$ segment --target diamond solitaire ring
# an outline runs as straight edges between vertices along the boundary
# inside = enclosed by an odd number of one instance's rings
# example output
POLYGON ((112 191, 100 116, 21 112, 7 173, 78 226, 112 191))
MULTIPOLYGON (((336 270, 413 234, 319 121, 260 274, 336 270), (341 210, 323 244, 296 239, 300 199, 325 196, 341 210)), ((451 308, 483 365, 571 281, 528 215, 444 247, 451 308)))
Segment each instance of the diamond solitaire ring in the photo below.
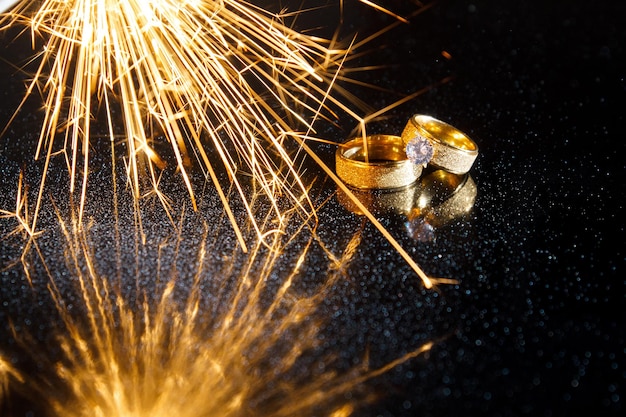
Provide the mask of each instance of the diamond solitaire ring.
POLYGON ((464 133, 446 123, 427 115, 416 114, 412 116, 406 125, 401 135, 407 157, 412 162, 422 166, 431 165, 455 174, 464 174, 469 171, 478 155, 478 145, 464 133))

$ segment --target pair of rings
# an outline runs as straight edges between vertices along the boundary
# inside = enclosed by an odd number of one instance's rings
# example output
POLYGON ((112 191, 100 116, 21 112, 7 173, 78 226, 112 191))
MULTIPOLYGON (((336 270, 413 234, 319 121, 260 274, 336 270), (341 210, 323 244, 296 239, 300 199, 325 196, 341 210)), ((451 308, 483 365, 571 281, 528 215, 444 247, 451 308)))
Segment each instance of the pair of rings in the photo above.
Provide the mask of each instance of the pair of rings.
POLYGON ((455 174, 465 174, 469 171, 478 155, 478 146, 466 134, 446 123, 427 115, 416 114, 411 117, 400 136, 380 134, 354 138, 339 146, 336 152, 336 171, 338 176, 344 180, 346 184, 359 189, 391 189, 405 187, 412 184, 421 176, 423 168, 428 165, 455 174))

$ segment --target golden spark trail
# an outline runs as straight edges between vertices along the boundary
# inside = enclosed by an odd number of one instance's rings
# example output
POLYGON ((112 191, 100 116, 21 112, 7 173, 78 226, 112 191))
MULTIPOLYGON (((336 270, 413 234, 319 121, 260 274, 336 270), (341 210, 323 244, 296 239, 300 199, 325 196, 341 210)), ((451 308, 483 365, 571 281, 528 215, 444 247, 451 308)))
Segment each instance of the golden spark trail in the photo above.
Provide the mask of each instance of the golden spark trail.
MULTIPOLYGON (((312 366, 305 357, 320 348, 319 332, 327 319, 318 312, 323 301, 342 278, 362 238, 358 231, 340 256, 328 253, 329 264, 320 266, 320 285, 313 294, 298 292, 297 285, 311 248, 324 244, 315 241, 315 208, 296 163, 301 152, 309 153, 336 182, 342 183, 304 143, 314 137, 314 123, 336 106, 358 120, 365 137, 365 124, 381 112, 362 118, 341 101, 349 92, 334 88, 349 54, 357 44, 341 48, 335 43, 297 32, 285 22, 288 13, 274 14, 241 0, 23 0, 0 20, 0 30, 25 25, 40 56, 20 109, 30 95, 43 94, 43 120, 35 156, 45 165, 33 211, 29 210, 20 175, 15 212, 1 211, 0 216, 18 221, 15 231, 29 237, 20 262, 30 285, 36 272, 48 274, 47 289, 61 321, 53 336, 58 356, 51 360, 44 351, 25 346, 46 373, 26 377, 0 354, 0 402, 6 390, 15 388, 47 403, 51 417, 230 416, 288 417, 324 414, 339 417, 351 415, 357 399, 372 400, 367 394, 359 397, 359 385, 430 349, 430 342, 379 368, 371 370, 366 363, 341 373, 332 369, 336 358, 323 352, 312 366), (86 215, 93 150, 102 138, 110 143, 114 168, 116 147, 123 149, 126 174, 136 209, 135 235, 121 233, 115 196, 115 279, 102 273, 86 215), (224 256, 220 269, 209 263, 213 242, 220 240, 219 228, 205 221, 203 238, 194 241, 196 252, 180 261, 177 257, 184 240, 184 210, 175 214, 159 186, 162 173, 175 170, 181 177, 195 210, 197 203, 196 167, 213 184, 240 245, 224 256), (37 241, 37 220, 43 206, 46 178, 55 158, 63 159, 69 173, 71 193, 81 196, 68 219, 57 213, 67 275, 49 268, 37 241), (154 196, 162 203, 173 226, 169 236, 157 245, 158 260, 146 288, 124 268, 122 255, 131 240, 135 245, 134 273, 140 273, 147 242, 141 229, 139 201, 154 196), (229 204, 229 187, 239 194, 247 217, 243 221, 229 204), (195 268, 190 278, 177 269, 180 262, 195 268), (248 177, 261 195, 249 195, 248 177), (134 278, 135 293, 120 282, 134 278), (66 292, 68 282, 77 285, 69 297, 66 292), (296 260, 285 268, 287 254, 296 260), (301 234, 312 234, 303 245, 301 234), (259 216, 259 206, 270 207, 259 216), (174 260, 160 253, 175 253, 174 260)), ((373 216, 368 216, 429 287, 441 282, 426 275, 373 216)), ((14 338, 25 343, 31 340, 14 328, 14 338)), ((368 1, 361 1, 386 13, 392 13, 368 1)))
POLYGON ((8 360, 4 358, 0 354, 0 410, 4 399, 7 393, 9 387, 10 381, 17 381, 23 384, 24 380, 21 374, 10 364, 8 360))
MULTIPOLYGON (((305 224, 288 237, 284 230, 271 228, 271 217, 259 224, 268 235, 245 255, 236 247, 223 267, 223 275, 215 275, 215 266, 207 262, 214 238, 206 224, 193 261, 196 266, 192 274, 183 276, 176 269, 177 260, 167 260, 171 265, 161 291, 155 294, 140 290, 134 302, 118 288, 119 284, 99 272, 96 257, 98 248, 91 243, 89 225, 78 225, 78 215, 73 215, 71 221, 59 220, 68 272, 76 286, 76 296, 68 295, 50 274, 48 288, 61 319, 55 339, 61 352, 60 359, 50 363, 24 335, 14 335, 52 375, 42 372, 24 379, 0 357, 0 369, 9 383, 48 404, 51 417, 208 416, 275 416, 279 417, 317 415, 350 416, 358 400, 366 403, 374 398, 358 390, 361 384, 429 349, 429 343, 378 369, 369 369, 367 362, 343 373, 333 370, 334 357, 327 353, 319 354, 319 361, 307 366, 304 359, 320 346, 319 332, 326 320, 318 311, 321 303, 343 277, 360 241, 360 231, 355 235, 342 256, 329 255, 328 269, 314 292, 307 296, 297 289, 301 268, 315 240, 306 238, 305 243, 291 244, 303 233, 310 233, 305 224), (278 273, 281 260, 290 250, 297 261, 288 269, 278 273), (188 279, 189 291, 181 293, 180 283, 188 279), (239 272, 231 271, 237 260, 242 267, 239 272), (309 366, 325 371, 312 371, 309 366), (345 396, 350 391, 352 400, 345 396)), ((175 232, 159 244, 159 248, 172 247, 175 254, 185 238, 181 232, 175 232)))
MULTIPOLYGON (((91 170, 90 153, 98 141, 108 137, 112 147, 121 146, 124 151, 127 176, 139 214, 139 199, 156 196, 172 220, 168 198, 159 188, 162 171, 175 166, 183 181, 195 209, 198 181, 191 178, 195 167, 213 184, 242 247, 248 249, 240 227, 243 215, 235 216, 225 188, 233 187, 239 195, 245 212, 260 236, 244 181, 252 177, 266 196, 265 202, 280 223, 284 220, 284 207, 296 207, 303 218, 316 215, 295 161, 305 140, 314 140, 314 122, 333 115, 331 108, 340 109, 358 121, 364 138, 367 123, 385 111, 370 112, 362 118, 354 107, 367 105, 335 82, 351 82, 343 68, 347 59, 371 40, 407 20, 369 1, 360 2, 396 17, 396 22, 362 40, 339 48, 337 39, 324 40, 298 32, 285 24, 283 19, 298 17, 301 12, 273 14, 242 0, 217 0, 22 0, 9 12, 0 17, 0 30, 22 25, 30 29, 34 49, 42 42, 36 68, 20 109, 31 94, 40 93, 44 96, 44 116, 35 158, 45 160, 36 203, 27 225, 30 234, 35 233, 47 177, 53 157, 63 158, 70 175, 70 194, 79 191, 81 219, 88 196, 88 178, 91 170)), ((432 284, 424 272, 397 247, 428 287, 432 284)), ((428 9, 428 5, 419 8, 412 16, 428 9)), ((411 100, 414 93, 395 104, 411 100)))
POLYGON ((80 190, 81 217, 87 197, 90 151, 96 139, 94 124, 99 111, 104 109, 110 142, 121 138, 125 147, 128 178, 137 200, 144 195, 141 178, 147 171, 152 188, 158 189, 159 172, 170 158, 181 175, 194 206, 196 193, 189 173, 194 158, 214 185, 245 249, 245 244, 218 177, 216 160, 220 161, 241 196, 250 217, 253 210, 238 179, 243 175, 252 176, 262 187, 278 219, 283 218, 277 198, 288 199, 308 216, 311 210, 310 202, 301 199, 305 189, 291 159, 290 152, 279 138, 278 129, 291 131, 298 127, 310 131, 318 111, 332 87, 326 74, 338 71, 337 63, 347 50, 325 47, 322 40, 297 32, 284 24, 279 16, 243 1, 189 0, 23 0, 0 20, 3 29, 22 24, 31 29, 34 47, 42 38, 44 43, 39 56, 40 63, 27 89, 26 97, 36 92, 44 94, 44 116, 36 158, 45 158, 45 168, 31 226, 35 230, 48 168, 53 155, 63 155, 70 174, 70 190, 80 190), (156 145, 155 134, 169 147, 169 152, 156 145), (277 157, 284 168, 282 173, 278 168, 277 157), (118 105, 122 115, 114 114, 118 105))

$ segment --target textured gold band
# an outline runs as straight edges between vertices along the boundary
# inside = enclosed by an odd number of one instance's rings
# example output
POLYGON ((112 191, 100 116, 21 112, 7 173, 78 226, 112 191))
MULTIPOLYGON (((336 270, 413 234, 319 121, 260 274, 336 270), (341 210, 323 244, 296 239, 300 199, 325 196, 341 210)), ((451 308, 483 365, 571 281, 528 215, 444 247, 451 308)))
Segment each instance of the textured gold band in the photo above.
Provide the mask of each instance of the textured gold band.
MULTIPOLYGON (((353 196, 357 198, 370 213, 377 215, 409 215, 414 207, 420 188, 418 181, 406 187, 388 190, 352 190, 353 196)), ((341 188, 337 187, 337 191, 336 196, 341 205, 353 213, 360 215, 364 214, 362 210, 341 188)))
POLYGON ((456 174, 463 174, 469 171, 478 155, 478 145, 473 141, 464 133, 448 124, 430 116, 417 114, 412 116, 405 126, 401 136, 405 146, 415 138, 424 138, 428 140, 433 147, 433 154, 432 158, 428 163, 435 166, 456 174))
POLYGON ((338 147, 336 154, 336 173, 347 184, 358 189, 390 189, 404 187, 414 183, 421 175, 422 167, 412 163, 407 159, 402 138, 397 135, 369 135, 364 139, 360 137, 352 139, 338 147))

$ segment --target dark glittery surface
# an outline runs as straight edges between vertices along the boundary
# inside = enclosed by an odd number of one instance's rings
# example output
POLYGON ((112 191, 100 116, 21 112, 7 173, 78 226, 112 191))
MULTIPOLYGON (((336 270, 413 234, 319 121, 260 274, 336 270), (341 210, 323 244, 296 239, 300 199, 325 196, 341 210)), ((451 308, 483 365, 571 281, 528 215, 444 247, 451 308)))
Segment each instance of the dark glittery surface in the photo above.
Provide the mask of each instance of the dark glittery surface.
MULTIPOLYGON (((385 114, 386 118, 372 127, 378 133, 398 134, 412 113, 430 114, 459 128, 477 142, 481 152, 471 172, 478 193, 470 213, 431 228, 423 239, 408 232, 406 215, 382 212, 378 217, 413 258, 432 276, 455 278, 459 284, 441 286, 437 291, 427 289, 376 228, 345 208, 334 194, 335 186, 311 163, 308 174, 319 177, 311 192, 315 201, 327 201, 319 211, 318 238, 337 254, 359 230, 362 238, 341 284, 330 287, 319 312, 330 320, 322 332, 323 350, 336 354, 338 370, 361 361, 367 351, 371 367, 379 367, 433 339, 432 351, 404 363, 367 383, 364 389, 381 394, 381 399, 354 412, 359 416, 522 416, 620 415, 623 409, 626 368, 624 249, 625 145, 623 131, 626 100, 625 31, 626 6, 618 2, 549 1, 511 2, 480 0, 469 2, 444 0, 375 40, 379 47, 359 62, 386 67, 359 75, 362 79, 403 95, 434 85, 423 94, 385 114)), ((136 253, 133 203, 120 185, 117 218, 112 217, 110 153, 105 145, 95 147, 93 166, 103 167, 90 175, 91 201, 86 210, 98 268, 107 276, 120 276, 132 297, 134 285, 158 289, 161 284, 154 280, 159 242, 168 237, 172 226, 157 204, 145 206, 143 220, 148 243, 136 253)), ((25 243, 19 234, 0 240, 0 351, 31 372, 46 372, 24 358, 23 348, 16 344, 8 323, 44 342, 58 317, 45 289, 46 278, 36 278, 31 289, 20 267, 10 266, 19 256, 25 243)), ((175 178, 162 180, 177 209, 187 208, 182 226, 185 238, 172 261, 179 266, 181 293, 185 292, 194 273, 197 246, 208 223, 214 242, 210 248, 207 274, 221 274, 237 241, 209 184, 204 188, 197 213, 184 204, 188 194, 175 178)), ((31 161, 41 119, 35 99, 15 120, 0 141, 0 209, 13 209, 20 167, 25 169, 25 183, 37 184, 42 164, 31 161)), ((49 206, 41 214, 38 244, 61 292, 72 293, 55 212, 49 206)), ((1 119, 4 125, 23 96, 23 76, 5 62, 0 73, 1 119)), ((322 249, 312 250, 301 269, 300 291, 317 291, 326 267, 322 249)), ((61 161, 52 167, 47 189, 62 216, 68 214, 67 173, 61 161)), ((392 18, 361 10, 345 20, 347 29, 374 28, 392 22, 392 18)), ((19 66, 30 53, 27 42, 12 43, 2 38, 2 59, 19 66)), ((373 108, 382 108, 400 97, 387 92, 357 89, 373 108)), ((355 122, 346 119, 318 133, 333 141, 345 141, 355 122)), ((22 404, 18 395, 11 407, 13 415, 46 415, 36 404, 22 404)), ((276 278, 288 274, 296 260, 287 253, 276 266, 276 278)), ((335 147, 316 144, 313 149, 332 166, 335 147)), ((13 219, 0 219, 2 235, 16 227, 13 219)), ((403 13, 407 2, 393 1, 380 3, 403 13)), ((295 249, 305 244, 305 238, 293 243, 295 249)), ((245 213, 235 206, 238 217, 245 213)))

